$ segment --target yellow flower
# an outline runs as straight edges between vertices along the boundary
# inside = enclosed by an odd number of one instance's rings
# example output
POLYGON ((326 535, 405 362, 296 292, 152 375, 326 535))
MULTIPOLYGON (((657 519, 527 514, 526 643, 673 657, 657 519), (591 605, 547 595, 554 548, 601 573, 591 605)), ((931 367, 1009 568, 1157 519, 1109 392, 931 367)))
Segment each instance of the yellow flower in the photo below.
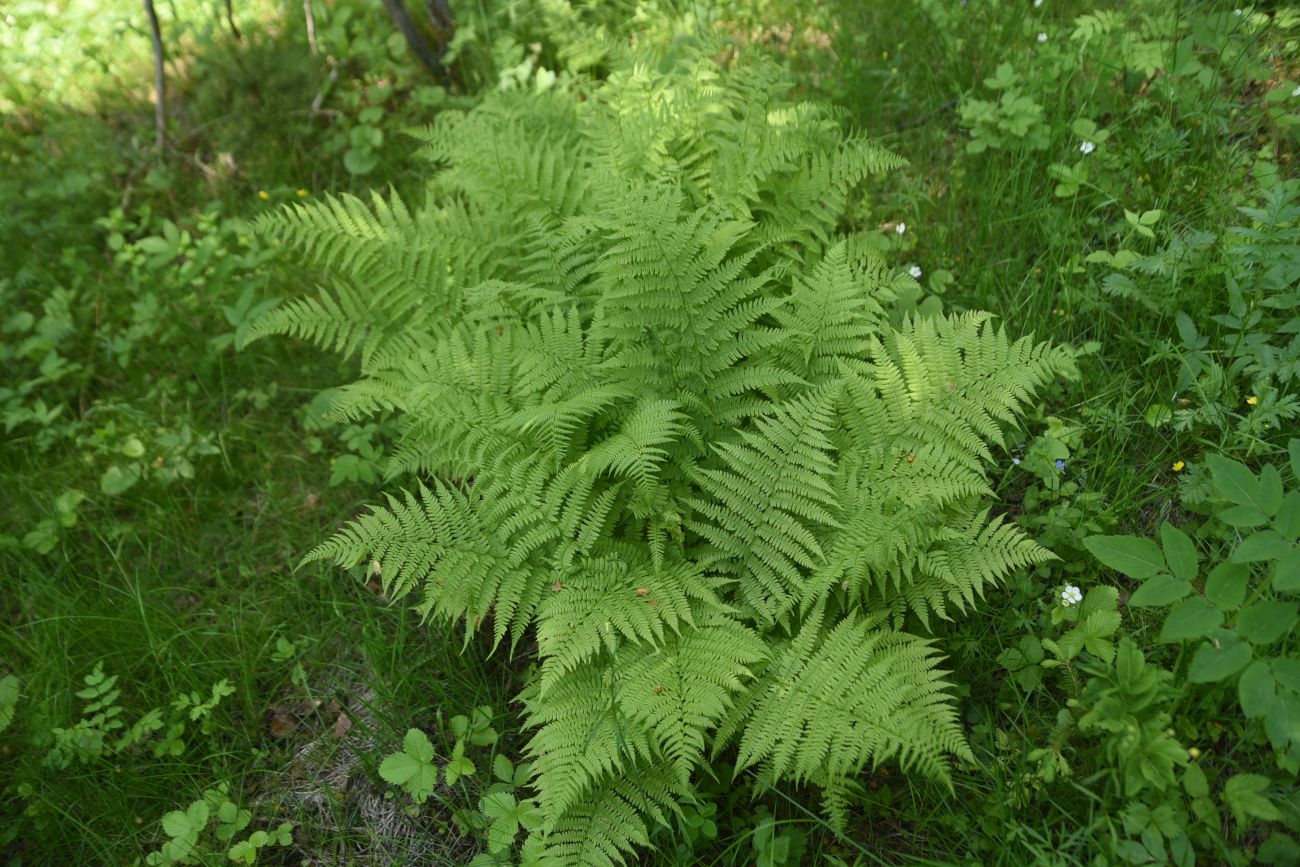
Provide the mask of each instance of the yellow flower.
POLYGON ((1172 469, 1174 472, 1178 472, 1182 471, 1185 467, 1185 463, 1181 460, 1176 460, 1172 465, 1172 469))
POLYGON ((268 200, 270 196, 268 192, 264 190, 260 190, 258 193, 258 197, 263 200, 268 200))
POLYGON ((297 197, 308 197, 308 192, 306 189, 300 188, 296 192, 297 197))
POLYGON ((1252 395, 1246 399, 1246 403, 1251 406, 1257 405, 1259 401, 1258 396, 1252 395))

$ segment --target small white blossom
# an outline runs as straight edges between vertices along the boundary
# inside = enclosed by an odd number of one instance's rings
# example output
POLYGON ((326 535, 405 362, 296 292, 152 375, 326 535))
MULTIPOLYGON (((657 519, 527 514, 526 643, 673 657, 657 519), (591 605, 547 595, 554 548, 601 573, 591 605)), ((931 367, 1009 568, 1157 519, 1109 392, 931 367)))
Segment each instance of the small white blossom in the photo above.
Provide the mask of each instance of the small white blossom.
POLYGON ((1300 97, 1300 85, 1296 85, 1298 86, 1291 92, 1291 97, 1300 97))
POLYGON ((1237 7, 1234 11, 1234 15, 1239 16, 1243 15, 1242 14, 1242 9, 1237 7))
POLYGON ((1043 0, 1034 0, 1033 4, 1034 8, 1038 8, 1042 6, 1043 2, 1043 0))
POLYGON ((1021 464, 1021 459, 1018 457, 1013 457, 1012 460, 1013 465, 1017 466, 1021 464))
POLYGON ((923 273, 921 268, 917 265, 912 265, 908 270, 909 275, 913 278, 919 280, 923 273))
POLYGON ((1082 601, 1083 596, 1079 588, 1073 585, 1067 585, 1060 593, 1062 605, 1069 607, 1082 601))
POLYGON ((900 235, 904 234, 906 232, 907 226, 905 222, 899 222, 895 228, 895 232, 900 235))
POLYGON ((1085 155, 1092 153, 1095 149, 1095 145, 1093 142, 1085 140, 1080 143, 1079 150, 1085 155))
POLYGON ((1037 37, 1037 41, 1040 43, 1045 43, 1048 39, 1048 34, 1045 32, 1040 32, 1037 37))

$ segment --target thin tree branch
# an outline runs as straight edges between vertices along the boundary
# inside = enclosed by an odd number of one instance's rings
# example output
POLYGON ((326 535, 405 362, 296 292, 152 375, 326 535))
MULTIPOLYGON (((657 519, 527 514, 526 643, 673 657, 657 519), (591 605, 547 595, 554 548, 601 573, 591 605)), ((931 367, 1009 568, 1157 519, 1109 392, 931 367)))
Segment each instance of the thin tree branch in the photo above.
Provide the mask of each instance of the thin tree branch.
POLYGON ((151 33, 155 79, 155 144, 160 159, 162 159, 166 140, 165 56, 158 17, 152 0, 143 0, 145 12, 148 19, 151 33))
POLYGON ((439 58, 430 47, 413 22, 402 0, 382 0, 383 4, 395 24, 402 33, 411 49, 437 80, 444 84, 451 84, 448 75, 439 58))
POLYGON ((315 27, 314 14, 312 6, 312 0, 303 0, 303 7, 305 16, 307 31, 307 36, 311 55, 316 56, 319 52, 315 27))
POLYGON ((235 22, 233 15, 232 0, 225 0, 225 9, 228 22, 230 28, 237 41, 242 41, 242 35, 235 22))

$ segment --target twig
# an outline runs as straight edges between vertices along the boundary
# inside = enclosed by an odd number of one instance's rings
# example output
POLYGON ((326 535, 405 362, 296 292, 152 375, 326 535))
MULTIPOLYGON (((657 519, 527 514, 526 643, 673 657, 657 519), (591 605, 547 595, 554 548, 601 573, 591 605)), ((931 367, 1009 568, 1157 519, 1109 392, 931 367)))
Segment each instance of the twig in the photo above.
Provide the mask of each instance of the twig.
POLYGON ((314 97, 310 107, 310 112, 314 115, 322 111, 321 107, 323 103, 325 96, 331 86, 336 80, 339 74, 339 70, 336 65, 331 69, 326 81, 322 85, 314 97))
POLYGON ((422 63, 442 85, 449 85, 450 81, 446 70, 417 28, 401 0, 382 0, 384 6, 387 10, 394 23, 404 36, 408 45, 422 63))
POLYGON ((242 35, 235 22, 233 15, 232 0, 225 0, 225 9, 228 22, 230 28, 237 41, 242 41, 242 35))
POLYGON ((166 142, 165 63, 164 51, 158 17, 152 0, 143 0, 145 12, 149 22, 153 51, 155 82, 155 145, 160 160, 162 159, 166 142))
POLYGON ((305 17, 310 54, 315 57, 319 52, 315 28, 314 14, 312 6, 312 0, 303 0, 303 6, 305 17))

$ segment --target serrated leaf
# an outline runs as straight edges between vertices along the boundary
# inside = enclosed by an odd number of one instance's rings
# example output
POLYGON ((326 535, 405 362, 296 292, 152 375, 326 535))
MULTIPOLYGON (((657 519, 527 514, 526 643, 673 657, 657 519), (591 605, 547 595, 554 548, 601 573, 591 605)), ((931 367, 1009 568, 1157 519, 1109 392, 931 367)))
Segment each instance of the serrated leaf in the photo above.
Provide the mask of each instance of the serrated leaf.
POLYGON ((1146 580, 1129 598, 1128 605, 1138 607, 1160 607, 1169 605, 1186 596, 1192 591, 1190 582, 1165 574, 1158 574, 1146 580))
POLYGON ((514 770, 513 764, 507 757, 502 754, 497 754, 493 760, 493 772, 495 777, 499 780, 508 784, 513 784, 514 770))
POLYGON ((1099 561, 1113 569, 1136 579, 1148 578, 1165 568, 1165 562, 1159 548, 1151 540, 1130 536, 1093 536, 1084 540, 1084 545, 1099 561))
POLYGON ((432 762, 435 754, 434 749, 428 737, 422 730, 411 728, 405 734, 403 744, 404 752, 421 762, 432 762))
POLYGON ((1236 629, 1241 637, 1255 644, 1271 644, 1287 634, 1295 624, 1298 606, 1295 602, 1260 601, 1243 610, 1238 617, 1236 629))
POLYGON ((1211 606, 1204 598, 1198 596, 1180 602, 1171 609, 1165 621, 1160 634, 1160 641, 1170 643, 1190 640, 1202 637, 1222 624, 1224 617, 1223 612, 1211 606))
POLYGON ((1161 542, 1165 559, 1174 576, 1185 581, 1192 581, 1197 575, 1199 558, 1194 543, 1184 532, 1168 522, 1163 522, 1160 529, 1161 542))
POLYGON ((184 841, 193 844, 206 826, 210 815, 209 808, 205 802, 200 800, 192 803, 185 811, 174 811, 165 815, 162 820, 162 826, 165 833, 171 838, 184 841))
POLYGON ((446 785, 451 786, 463 777, 474 775, 477 772, 473 762, 464 756, 464 745, 463 741, 458 740, 453 749, 452 757, 445 769, 446 785))
POLYGON ((419 773, 422 763, 405 752, 396 752, 386 757, 380 764, 379 773, 382 779, 394 785, 404 785, 419 773))
POLYGON ((1258 774, 1245 773, 1234 775, 1225 783, 1222 795, 1223 802, 1232 812, 1239 825, 1245 825, 1247 818, 1254 818, 1266 821, 1276 821, 1282 816, 1265 792, 1271 784, 1268 778, 1258 774))

